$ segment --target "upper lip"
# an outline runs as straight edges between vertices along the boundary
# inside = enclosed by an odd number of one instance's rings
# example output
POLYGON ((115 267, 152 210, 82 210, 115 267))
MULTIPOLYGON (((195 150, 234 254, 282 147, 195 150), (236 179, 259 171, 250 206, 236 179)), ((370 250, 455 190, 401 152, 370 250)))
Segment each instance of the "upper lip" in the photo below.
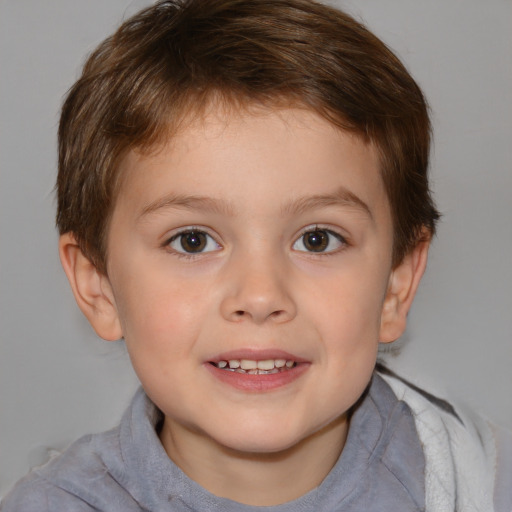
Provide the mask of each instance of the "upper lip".
POLYGON ((221 353, 209 359, 208 362, 218 363, 219 361, 240 360, 244 359, 247 360, 254 360, 256 361, 280 359, 289 360, 299 363, 307 362, 307 360, 298 356, 283 350, 277 349, 238 349, 221 353))

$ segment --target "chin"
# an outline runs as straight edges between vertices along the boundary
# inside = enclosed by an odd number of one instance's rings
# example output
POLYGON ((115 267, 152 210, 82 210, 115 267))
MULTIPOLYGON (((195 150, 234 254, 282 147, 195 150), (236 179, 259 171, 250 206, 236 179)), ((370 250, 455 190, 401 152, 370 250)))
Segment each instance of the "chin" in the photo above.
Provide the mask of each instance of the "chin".
POLYGON ((269 427, 234 429, 230 429, 228 435, 225 434, 216 439, 219 444, 230 450, 242 453, 253 454, 272 454, 286 451, 293 448, 312 434, 306 433, 299 433, 284 430, 279 423, 275 423, 269 427))
POLYGON ((241 439, 234 442, 231 439, 228 444, 224 446, 230 450, 243 454, 260 455, 267 455, 285 452, 298 444, 302 440, 294 441, 280 439, 276 440, 268 439, 254 440, 256 439, 245 440, 241 439))

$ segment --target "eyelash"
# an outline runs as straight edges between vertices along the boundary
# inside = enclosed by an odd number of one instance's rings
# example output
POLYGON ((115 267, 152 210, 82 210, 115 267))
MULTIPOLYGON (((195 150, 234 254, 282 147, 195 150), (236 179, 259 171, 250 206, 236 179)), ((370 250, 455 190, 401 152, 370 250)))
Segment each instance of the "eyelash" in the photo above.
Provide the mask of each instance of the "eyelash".
POLYGON ((316 233, 322 233, 327 234, 328 238, 327 243, 327 248, 331 244, 333 238, 339 243, 339 247, 334 248, 327 251, 323 250, 319 251, 294 249, 300 252, 315 256, 330 256, 338 253, 350 245, 345 237, 331 229, 317 225, 304 228, 299 237, 295 241, 292 246, 293 249, 301 240, 304 246, 304 237, 309 234, 316 233))
MULTIPOLYGON (((163 243, 163 247, 172 252, 179 258, 194 259, 201 255, 216 251, 223 248, 209 233, 202 228, 196 227, 189 227, 173 235, 163 243), (196 252, 192 251, 187 251, 183 245, 185 236, 195 234, 200 244, 202 236, 204 238, 203 242, 207 244, 201 249, 196 252), (172 246, 172 244, 180 240, 181 250, 172 246), (212 243, 216 245, 213 249, 211 246, 212 243), (206 248, 210 249, 205 251, 206 248)), ((292 249, 304 253, 315 256, 327 256, 335 254, 347 247, 349 245, 346 239, 340 234, 330 229, 318 225, 305 228, 292 244, 292 249), (320 250, 316 251, 314 249, 308 250, 304 241, 304 236, 315 233, 327 235, 327 240, 323 240, 327 245, 320 250), (325 249, 329 247, 332 243, 334 239, 340 246, 326 251, 325 249), (304 250, 296 247, 301 241, 306 250, 304 250)), ((311 244, 312 240, 308 242, 311 244)))
POLYGON ((173 235, 164 242, 163 246, 168 250, 172 252, 177 256, 181 258, 192 259, 204 254, 217 251, 223 247, 203 228, 193 227, 189 227, 173 235), (186 251, 183 245, 185 236, 195 234, 198 239, 205 237, 206 248, 213 243, 216 247, 212 249, 211 247, 206 252, 204 249, 196 252, 192 251, 186 251), (172 246, 173 243, 179 241, 182 251, 172 246))

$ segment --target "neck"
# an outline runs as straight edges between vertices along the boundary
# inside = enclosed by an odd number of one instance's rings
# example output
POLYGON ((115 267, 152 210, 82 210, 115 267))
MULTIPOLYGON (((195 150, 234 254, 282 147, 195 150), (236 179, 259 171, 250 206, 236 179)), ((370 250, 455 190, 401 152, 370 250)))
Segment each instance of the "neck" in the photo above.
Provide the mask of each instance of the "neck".
POLYGON ((223 446, 199 432, 193 432, 186 427, 166 418, 160 437, 167 454, 188 476, 214 495, 230 499, 246 505, 265 506, 277 505, 299 498, 319 485, 335 464, 344 446, 348 430, 348 420, 346 416, 342 416, 317 432, 288 449, 273 453, 246 453, 223 446))

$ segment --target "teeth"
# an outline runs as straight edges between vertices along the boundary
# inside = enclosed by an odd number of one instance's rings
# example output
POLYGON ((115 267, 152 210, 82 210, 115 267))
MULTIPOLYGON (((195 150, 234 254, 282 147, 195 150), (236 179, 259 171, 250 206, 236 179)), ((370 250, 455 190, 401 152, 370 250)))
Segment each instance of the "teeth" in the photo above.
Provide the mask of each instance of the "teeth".
POLYGON ((250 370, 257 369, 258 365, 258 364, 256 361, 252 360, 248 360, 242 359, 240 362, 240 367, 245 370, 250 370))
POLYGON ((294 360, 276 359, 258 360, 260 361, 243 359, 241 360, 222 360, 214 364, 217 368, 235 371, 239 373, 258 374, 271 374, 288 369, 293 368, 296 364, 294 360))
POLYGON ((263 361, 258 361, 257 366, 258 369, 263 370, 269 370, 273 369, 275 365, 275 361, 273 360, 261 360, 263 361))

